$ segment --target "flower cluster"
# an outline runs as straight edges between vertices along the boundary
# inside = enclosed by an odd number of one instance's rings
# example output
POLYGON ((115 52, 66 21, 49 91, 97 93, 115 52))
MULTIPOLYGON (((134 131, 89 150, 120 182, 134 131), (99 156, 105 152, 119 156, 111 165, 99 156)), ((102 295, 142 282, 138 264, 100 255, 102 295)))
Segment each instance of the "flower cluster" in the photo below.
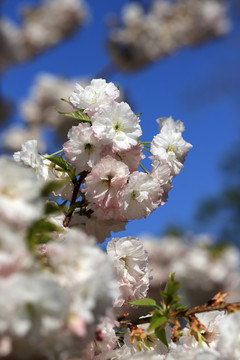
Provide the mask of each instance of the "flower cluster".
POLYGON ((155 0, 146 14, 140 2, 132 2, 124 7, 122 15, 122 26, 111 29, 109 37, 109 49, 114 59, 118 66, 126 71, 132 71, 159 59, 171 53, 181 47, 189 45, 193 45, 210 38, 224 34, 229 31, 230 25, 226 12, 226 5, 224 1, 214 0, 180 0, 172 2, 165 0, 155 0))
POLYGON ((24 9, 23 16, 23 24, 22 28, 19 28, 7 19, 1 20, 0 26, 1 40, 1 54, 0 69, 2 70, 9 66, 27 59, 54 45, 76 30, 78 26, 83 24, 87 16, 87 11, 83 0, 53 0, 49 1, 45 0, 40 6, 34 7, 29 6, 24 9))
MULTIPOLYGON (((74 193, 71 187, 74 182, 78 185, 78 192, 74 201, 81 195, 81 200, 72 215, 70 225, 77 225, 99 238, 97 228, 101 223, 101 242, 110 235, 110 231, 123 229, 127 221, 145 217, 165 202, 172 185, 172 177, 176 176, 182 168, 187 154, 192 145, 183 140, 182 135, 184 127, 181 121, 175 122, 171 117, 158 119, 159 127, 159 133, 153 139, 152 143, 146 143, 139 141, 142 134, 139 116, 135 115, 127 103, 115 101, 119 96, 119 89, 112 83, 107 83, 102 79, 93 79, 90 84, 84 87, 79 84, 76 85, 76 90, 69 96, 69 102, 77 111, 65 114, 79 119, 80 123, 69 130, 68 135, 69 140, 62 145, 66 162, 72 166, 71 172, 75 174, 75 181, 66 170, 62 169, 62 177, 66 176, 69 180, 67 184, 70 192, 74 193), (138 168, 141 160, 145 157, 142 152, 145 149, 151 152, 152 171, 139 172, 138 168)), ((29 142, 22 146, 22 151, 15 153, 15 160, 20 161, 36 169, 37 173, 42 173, 42 162, 54 160, 51 156, 44 155, 45 160, 41 160, 38 154, 35 143, 29 142)), ((48 167, 52 166, 47 162, 48 167)))
MULTIPOLYGON (((120 96, 118 88, 102 79, 94 79, 85 88, 78 84, 68 99, 74 110, 64 114, 80 122, 69 130, 68 139, 61 150, 51 155, 38 153, 37 140, 30 140, 22 145, 22 149, 13 155, 15 162, 4 157, 0 158, 0 166, 5 171, 0 173, 0 291, 0 358, 7 360, 107 360, 126 359, 173 360, 177 359, 238 360, 240 352, 239 341, 239 312, 228 316, 224 313, 213 312, 209 315, 199 313, 214 310, 225 310, 229 313, 239 310, 240 303, 228 304, 224 299, 227 294, 218 293, 203 306, 189 309, 182 305, 178 294, 179 284, 171 272, 164 289, 159 291, 162 298, 158 303, 153 299, 147 297, 151 275, 151 248, 150 253, 150 270, 148 266, 148 254, 140 240, 134 237, 113 238, 107 245, 107 251, 103 252, 96 244, 109 236, 111 231, 120 231, 128 220, 144 218, 166 201, 172 185, 172 180, 181 170, 187 154, 192 145, 183 140, 184 125, 181 121, 174 121, 171 117, 158 119, 159 132, 151 142, 140 142, 142 133, 139 116, 135 115, 127 103, 115 101, 120 96), (150 152, 151 171, 146 170, 140 162, 144 158, 143 150, 150 152), (133 310, 132 306, 144 306, 147 311, 133 310), (186 319, 186 325, 180 326, 181 319, 186 319), (226 333, 234 333, 228 337, 226 333), (140 165, 143 171, 138 170, 140 165)), ((196 260, 193 264, 186 256, 187 272, 198 276, 196 260)), ((234 272, 237 261, 231 251, 225 257, 234 272)), ((217 261, 211 280, 224 281, 218 273, 220 266, 217 261)), ((177 270, 184 282, 187 275, 179 259, 177 270)), ((180 245, 173 250, 182 259, 187 251, 180 245)), ((165 249, 165 257, 171 257, 172 250, 165 249)), ((195 278, 191 277, 191 283, 199 285, 195 278)), ((205 267, 206 262, 198 256, 205 267)), ((206 276, 205 268, 201 277, 206 276)))
POLYGON ((81 123, 70 130, 68 134, 69 140, 63 146, 66 159, 80 171, 84 170, 88 172, 83 188, 88 204, 88 209, 93 212, 92 216, 99 220, 108 219, 124 222, 133 219, 140 219, 148 215, 159 206, 163 204, 171 187, 171 180, 180 170, 188 151, 192 146, 182 139, 183 124, 180 132, 178 128, 179 122, 174 122, 172 118, 165 118, 160 120, 159 134, 154 137, 151 146, 146 144, 145 149, 150 148, 152 155, 152 172, 138 172, 141 159, 145 157, 142 152, 144 145, 140 140, 142 133, 139 116, 135 115, 127 103, 123 102, 118 103, 114 100, 119 96, 119 90, 112 84, 106 84, 103 79, 93 80, 90 85, 84 88, 77 85, 76 90, 70 97, 71 104, 78 109, 84 109, 84 113, 89 115, 89 123, 81 123))

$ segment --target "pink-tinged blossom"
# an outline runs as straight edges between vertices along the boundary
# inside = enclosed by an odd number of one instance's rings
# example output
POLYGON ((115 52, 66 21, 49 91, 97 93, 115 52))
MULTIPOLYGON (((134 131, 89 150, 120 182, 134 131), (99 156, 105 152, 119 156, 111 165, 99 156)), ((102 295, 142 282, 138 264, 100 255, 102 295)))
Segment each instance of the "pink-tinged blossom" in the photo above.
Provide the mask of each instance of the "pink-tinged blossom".
POLYGON ((119 232, 125 230, 126 221, 115 220, 113 216, 106 217, 104 212, 99 208, 96 215, 95 211, 90 217, 80 215, 76 212, 74 212, 70 223, 71 228, 77 227, 81 229, 86 233, 95 237, 98 243, 101 243, 111 236, 111 232, 119 232), (101 216, 98 214, 101 213, 101 216))
POLYGON ((64 143, 63 148, 65 155, 67 161, 71 163, 75 166, 77 170, 81 171, 85 170, 89 170, 96 164, 100 157, 101 145, 99 141, 95 136, 92 128, 89 124, 85 124, 81 123, 77 126, 73 126, 68 133, 68 137, 70 140, 64 143))
POLYGON ((126 183, 128 178, 129 172, 128 167, 124 163, 120 162, 109 156, 107 156, 94 166, 90 174, 86 177, 86 181, 84 185, 83 190, 85 193, 88 201, 94 203, 103 208, 118 207, 120 206, 120 201, 123 187, 126 183))
POLYGON ((161 132, 154 137, 151 146, 151 153, 155 156, 159 158, 159 160, 166 160, 171 167, 171 175, 176 176, 180 171, 180 170, 184 168, 183 164, 187 155, 188 151, 192 148, 191 144, 186 142, 182 137, 181 132, 173 132, 169 130, 168 132, 161 132))
POLYGON ((118 284, 122 295, 117 298, 114 303, 114 307, 121 307, 124 303, 145 297, 147 293, 149 282, 147 267, 147 253, 144 249, 142 244, 137 238, 131 237, 124 237, 122 238, 114 238, 108 243, 107 248, 107 252, 112 260, 117 273, 118 284))
POLYGON ((102 360, 109 359, 109 352, 117 347, 118 343, 118 338, 113 328, 117 326, 117 322, 112 320, 110 317, 104 317, 100 324, 97 327, 96 333, 96 337, 94 341, 90 343, 85 355, 81 360, 102 360))
POLYGON ((90 84, 84 88, 80 84, 76 84, 76 90, 70 95, 69 100, 71 104, 74 108, 80 109, 84 109, 87 114, 91 116, 98 111, 114 100, 119 97, 119 91, 115 85, 112 82, 108 83, 103 79, 93 79, 90 84))
POLYGON ((152 159, 152 170, 151 175, 152 173, 153 178, 157 180, 163 190, 163 201, 166 201, 168 197, 168 193, 172 188, 172 183, 171 168, 169 164, 165 161, 164 160, 160 160, 157 158, 153 156, 152 159))
POLYGON ((111 144, 114 152, 124 151, 128 150, 134 146, 138 145, 139 138, 142 134, 141 128, 139 124, 139 119, 132 111, 129 105, 124 102, 118 103, 114 101, 109 105, 104 107, 100 113, 96 113, 92 118, 92 124, 93 129, 100 141, 102 141, 107 144, 111 144))
POLYGON ((138 170, 138 166, 139 166, 141 160, 145 158, 145 156, 142 152, 144 146, 142 145, 138 145, 131 148, 131 149, 127 151, 123 151, 116 153, 116 159, 121 161, 125 163, 128 167, 130 172, 131 173, 138 170))
POLYGON ((123 194, 124 201, 124 214, 127 220, 134 219, 140 219, 148 215, 160 205, 161 205, 162 199, 163 190, 160 185, 151 175, 144 173, 135 171, 130 175, 128 183, 124 189, 124 196, 123 194))
MULTIPOLYGON (((113 220, 117 222, 124 222, 126 223, 124 215, 124 209, 122 200, 120 197, 119 206, 120 207, 112 208, 102 208, 94 204, 89 205, 89 209, 93 210, 94 212, 94 217, 101 221, 108 220, 113 220)), ((121 194, 122 197, 123 193, 123 191, 121 194)))

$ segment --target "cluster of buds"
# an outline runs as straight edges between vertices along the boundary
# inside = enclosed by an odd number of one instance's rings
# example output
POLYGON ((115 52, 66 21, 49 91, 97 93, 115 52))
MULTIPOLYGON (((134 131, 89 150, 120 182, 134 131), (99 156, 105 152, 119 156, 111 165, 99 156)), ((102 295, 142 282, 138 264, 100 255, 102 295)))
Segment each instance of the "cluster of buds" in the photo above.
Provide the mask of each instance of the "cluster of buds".
MULTIPOLYGON (((69 98, 69 103, 77 110, 65 114, 80 121, 78 125, 71 128, 68 133, 69 140, 63 144, 63 151, 65 155, 64 165, 61 169, 58 158, 46 155, 39 155, 35 143, 31 142, 23 146, 22 151, 15 153, 15 159, 35 168, 38 173, 43 173, 44 165, 48 166, 51 161, 57 165, 61 175, 56 177, 70 179, 64 188, 69 187, 69 191, 63 193, 72 193, 72 199, 66 198, 71 201, 71 208, 75 210, 68 213, 64 222, 65 226, 78 225, 88 233, 95 235, 101 242, 110 235, 110 230, 119 231, 123 229, 127 221, 148 216, 151 212, 166 202, 168 192, 172 186, 172 178, 178 174, 183 167, 183 163, 188 152, 192 145, 183 140, 182 135, 184 128, 182 121, 175 121, 171 118, 158 118, 159 132, 151 142, 140 142, 142 133, 139 116, 136 116, 126 102, 119 102, 115 100, 119 95, 119 89, 112 83, 107 83, 102 79, 95 79, 85 88, 77 84, 76 89, 69 98), (144 150, 151 153, 150 158, 152 162, 151 171, 146 170, 140 162, 145 157, 142 152, 144 150), (144 172, 137 171, 140 164, 144 172)), ((53 171, 58 172, 56 166, 53 171)))
POLYGON ((154 0, 148 12, 146 13, 139 2, 129 4, 124 8, 122 17, 123 25, 120 27, 115 27, 111 29, 108 42, 109 49, 117 65, 126 71, 132 71, 170 54, 183 46, 191 46, 214 37, 222 35, 229 31, 230 25, 226 12, 226 5, 224 1, 220 0, 179 0, 172 2, 165 0, 154 0))
POLYGON ((87 11, 83 0, 53 0, 49 1, 45 0, 40 6, 34 7, 27 6, 23 13, 23 24, 21 28, 19 28, 7 19, 3 19, 0 24, 1 42, 1 52, 3 55, 0 62, 0 71, 4 70, 7 67, 16 63, 24 61, 34 56, 59 42, 76 30, 78 26, 83 24, 87 16, 87 11))

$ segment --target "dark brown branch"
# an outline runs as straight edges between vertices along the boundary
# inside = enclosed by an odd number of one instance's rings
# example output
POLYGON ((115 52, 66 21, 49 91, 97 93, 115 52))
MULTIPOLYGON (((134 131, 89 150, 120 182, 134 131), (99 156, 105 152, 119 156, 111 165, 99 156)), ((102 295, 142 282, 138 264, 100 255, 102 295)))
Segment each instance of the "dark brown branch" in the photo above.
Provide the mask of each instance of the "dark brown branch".
MULTIPOLYGON (((240 302, 235 302, 237 303, 224 303, 216 305, 210 305, 206 304, 201 306, 197 306, 183 311, 177 311, 172 313, 172 316, 177 317, 175 318, 184 317, 188 317, 194 314, 202 313, 206 312, 215 311, 227 311, 240 310, 240 302)), ((150 315, 143 318, 132 320, 121 320, 120 322, 120 326, 123 327, 129 327, 143 324, 150 323, 150 321, 152 316, 150 315)))
POLYGON ((63 222, 63 226, 67 228, 69 224, 74 210, 74 205, 78 197, 79 192, 81 184, 87 175, 88 173, 87 171, 83 171, 80 176, 78 180, 76 179, 78 178, 73 179, 72 181, 74 185, 74 188, 70 204, 68 211, 65 218, 63 222))
POLYGON ((193 308, 191 308, 185 311, 186 312, 180 312, 180 316, 187 317, 194 314, 212 311, 222 311, 226 310, 227 311, 233 309, 240 310, 240 302, 235 302, 237 303, 222 303, 222 304, 206 306, 206 305, 201 306, 197 306, 193 308), (183 315, 181 314, 183 313, 183 315))

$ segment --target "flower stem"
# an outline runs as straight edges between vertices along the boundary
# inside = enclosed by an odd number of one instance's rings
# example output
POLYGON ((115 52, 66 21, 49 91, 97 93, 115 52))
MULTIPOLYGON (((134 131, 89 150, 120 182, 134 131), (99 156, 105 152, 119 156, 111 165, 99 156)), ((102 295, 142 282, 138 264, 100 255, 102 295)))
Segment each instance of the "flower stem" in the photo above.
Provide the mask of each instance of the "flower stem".
POLYGON ((140 162, 140 166, 144 171, 145 173, 150 174, 150 172, 146 170, 142 164, 140 162))
POLYGON ((63 149, 60 150, 50 155, 48 155, 48 157, 53 156, 61 152, 63 152, 63 149))

